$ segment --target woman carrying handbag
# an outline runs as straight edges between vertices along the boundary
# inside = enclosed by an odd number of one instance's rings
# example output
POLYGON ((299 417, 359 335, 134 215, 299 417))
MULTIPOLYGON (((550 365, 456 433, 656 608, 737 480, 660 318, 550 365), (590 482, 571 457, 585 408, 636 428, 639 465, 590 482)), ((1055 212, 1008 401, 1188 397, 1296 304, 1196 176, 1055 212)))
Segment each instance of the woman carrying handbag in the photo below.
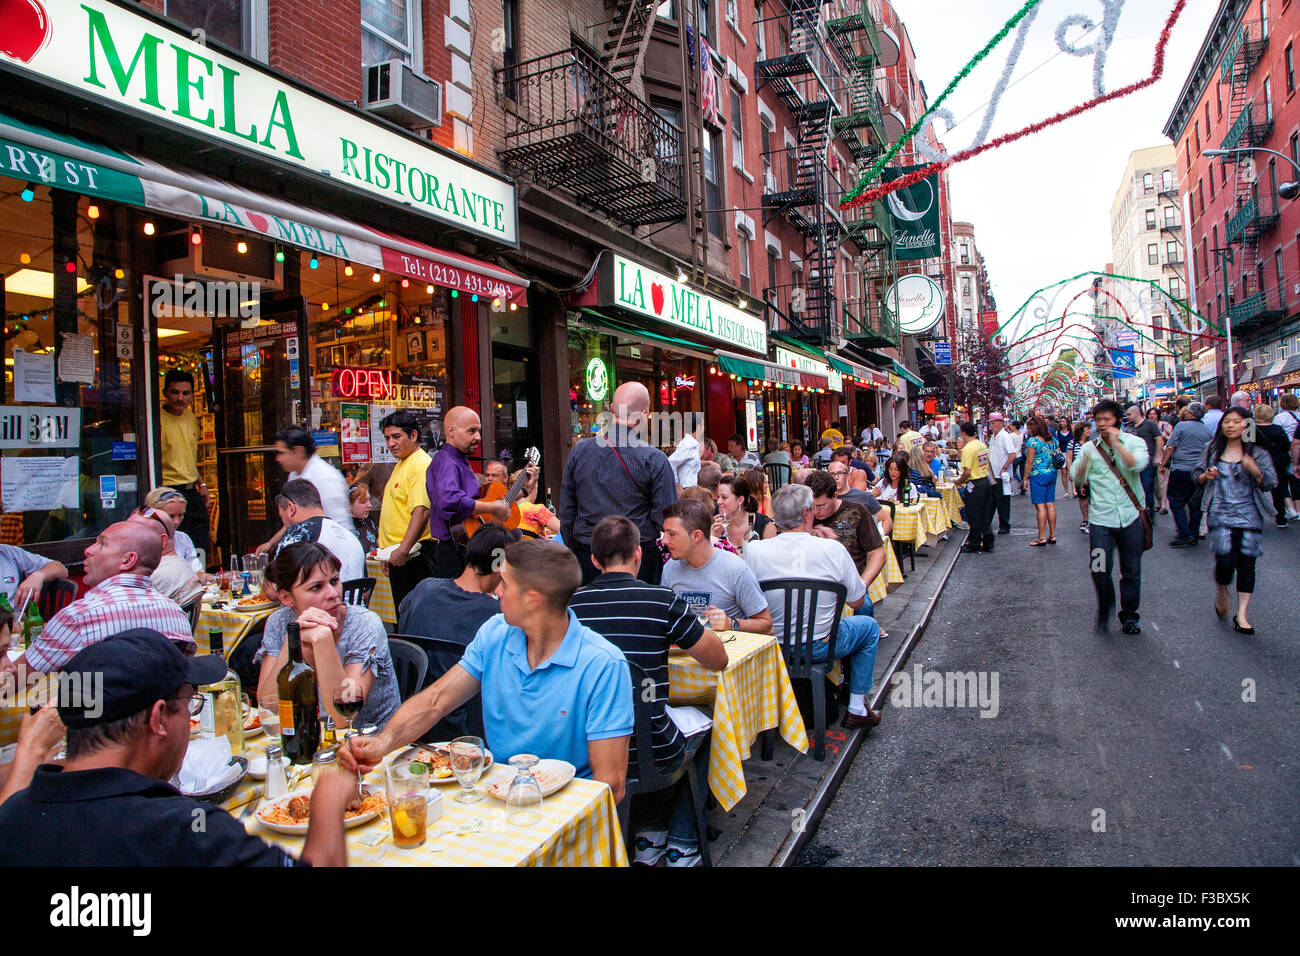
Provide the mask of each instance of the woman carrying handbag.
POLYGON ((1262 553, 1262 530, 1265 518, 1275 516, 1275 510, 1268 494, 1278 481, 1269 453, 1242 437, 1253 420, 1245 409, 1234 407, 1224 412, 1211 442, 1206 445, 1195 480, 1203 489, 1202 508, 1207 515, 1211 548, 1215 556, 1216 614, 1222 619, 1228 612, 1228 589, 1235 572, 1238 601, 1237 613, 1232 618, 1234 629, 1243 634, 1256 633, 1247 618, 1247 609, 1254 590, 1256 561, 1262 553))

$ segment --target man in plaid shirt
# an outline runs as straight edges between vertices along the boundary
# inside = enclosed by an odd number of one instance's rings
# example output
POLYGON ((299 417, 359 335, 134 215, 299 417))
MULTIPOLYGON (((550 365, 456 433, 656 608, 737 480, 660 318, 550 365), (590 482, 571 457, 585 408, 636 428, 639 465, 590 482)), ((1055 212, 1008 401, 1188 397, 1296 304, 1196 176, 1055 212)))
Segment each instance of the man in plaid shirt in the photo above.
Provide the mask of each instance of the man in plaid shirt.
POLYGON ((176 603, 155 590, 149 577, 161 560, 160 533, 151 530, 146 523, 129 520, 110 525, 84 553, 84 583, 90 589, 47 622, 42 633, 17 661, 6 662, 4 670, 16 672, 20 681, 25 680, 27 669, 45 673, 60 670, 79 650, 133 628, 149 628, 160 632, 189 656, 197 649, 187 616, 176 603))

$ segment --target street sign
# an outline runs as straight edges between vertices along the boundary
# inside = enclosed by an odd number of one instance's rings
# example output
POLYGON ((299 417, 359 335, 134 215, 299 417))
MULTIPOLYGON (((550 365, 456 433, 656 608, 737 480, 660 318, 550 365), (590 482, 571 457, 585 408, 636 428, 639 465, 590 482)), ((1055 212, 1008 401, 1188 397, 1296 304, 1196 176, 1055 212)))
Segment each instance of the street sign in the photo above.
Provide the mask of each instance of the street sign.
POLYGON ((934 349, 935 363, 941 365, 952 365, 951 342, 942 341, 944 342, 935 342, 934 349))

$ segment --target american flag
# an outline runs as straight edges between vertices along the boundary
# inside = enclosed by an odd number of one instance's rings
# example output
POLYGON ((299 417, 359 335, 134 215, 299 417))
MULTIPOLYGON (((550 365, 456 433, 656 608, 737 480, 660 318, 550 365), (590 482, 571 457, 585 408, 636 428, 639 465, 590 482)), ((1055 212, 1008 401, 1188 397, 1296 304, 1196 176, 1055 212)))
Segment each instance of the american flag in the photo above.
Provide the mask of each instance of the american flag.
POLYGON ((713 67, 711 56, 711 49, 706 38, 700 37, 701 60, 701 106, 704 123, 717 127, 722 125, 719 108, 717 77, 713 67))

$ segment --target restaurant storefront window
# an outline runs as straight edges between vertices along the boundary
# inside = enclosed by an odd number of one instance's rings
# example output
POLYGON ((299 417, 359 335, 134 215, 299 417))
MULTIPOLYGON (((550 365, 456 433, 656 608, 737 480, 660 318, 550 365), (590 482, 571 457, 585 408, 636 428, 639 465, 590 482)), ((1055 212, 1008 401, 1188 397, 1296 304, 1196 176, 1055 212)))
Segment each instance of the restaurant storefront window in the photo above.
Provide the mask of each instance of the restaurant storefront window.
POLYGON ((142 495, 138 479, 139 417, 138 322, 132 322, 129 289, 131 215, 117 204, 22 180, 0 177, 0 306, 4 314, 5 406, 0 414, 0 480, 3 503, 0 540, 78 562, 85 545, 106 526, 128 515, 142 495))

